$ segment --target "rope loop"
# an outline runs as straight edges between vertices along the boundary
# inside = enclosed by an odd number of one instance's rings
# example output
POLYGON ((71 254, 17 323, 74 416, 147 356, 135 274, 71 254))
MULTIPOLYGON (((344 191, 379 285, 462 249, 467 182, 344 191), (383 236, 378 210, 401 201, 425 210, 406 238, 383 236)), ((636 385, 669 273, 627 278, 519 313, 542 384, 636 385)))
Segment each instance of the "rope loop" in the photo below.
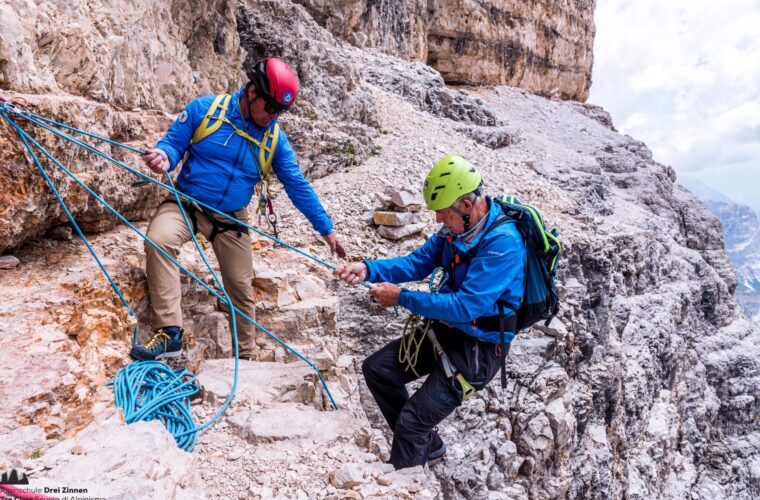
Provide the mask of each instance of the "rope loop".
MULTIPOLYGON (((238 380, 238 354, 236 314, 270 337, 307 364, 315 371, 333 407, 339 409, 321 372, 316 366, 299 352, 235 307, 215 272, 206 258, 197 240, 193 237, 196 247, 223 294, 223 296, 186 268, 154 242, 60 162, 17 123, 23 120, 38 126, 103 158, 149 182, 157 185, 174 194, 178 202, 181 198, 198 204, 322 264, 331 269, 335 267, 309 254, 196 200, 175 188, 168 174, 167 185, 144 174, 58 129, 74 132, 141 154, 146 152, 38 115, 26 109, 27 103, 23 98, 7 99, 0 96, 0 115, 16 132, 78 234, 105 275, 114 291, 135 319, 134 312, 75 220, 71 212, 42 165, 33 146, 127 226, 168 259, 217 298, 227 303, 231 312, 235 353, 234 383, 229 396, 217 413, 205 424, 196 427, 190 412, 190 397, 201 390, 196 378, 185 369, 174 370, 164 363, 155 361, 133 362, 120 370, 109 385, 113 386, 116 405, 123 410, 128 423, 140 420, 160 419, 174 436, 178 446, 192 452, 198 432, 213 424, 229 406, 236 392, 238 380)), ((134 328, 133 345, 137 342, 138 330, 134 328)), ((185 224, 189 223, 183 209, 185 224)))

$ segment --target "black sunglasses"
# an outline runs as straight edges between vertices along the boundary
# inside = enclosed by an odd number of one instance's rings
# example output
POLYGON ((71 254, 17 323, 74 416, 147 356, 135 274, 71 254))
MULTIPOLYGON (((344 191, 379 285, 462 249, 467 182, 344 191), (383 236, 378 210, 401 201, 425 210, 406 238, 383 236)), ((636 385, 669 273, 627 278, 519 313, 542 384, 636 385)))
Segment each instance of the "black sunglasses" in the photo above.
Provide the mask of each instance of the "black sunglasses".
POLYGON ((262 97, 265 103, 264 105, 264 109, 267 113, 272 114, 281 114, 287 111, 288 108, 266 98, 262 97))

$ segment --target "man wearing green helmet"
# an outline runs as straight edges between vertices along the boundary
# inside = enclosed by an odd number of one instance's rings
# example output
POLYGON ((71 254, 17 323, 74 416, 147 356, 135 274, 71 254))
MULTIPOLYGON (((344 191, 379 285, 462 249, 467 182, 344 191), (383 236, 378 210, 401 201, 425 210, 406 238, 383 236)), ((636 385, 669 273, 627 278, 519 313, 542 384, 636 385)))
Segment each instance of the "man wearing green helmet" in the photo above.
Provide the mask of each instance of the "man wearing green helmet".
POLYGON ((497 373, 507 351, 500 348, 513 340, 516 322, 514 313, 520 306, 524 289, 526 251, 523 238, 514 224, 508 223, 500 206, 482 193, 482 177, 472 164, 460 156, 448 155, 435 164, 426 177, 423 192, 426 206, 435 212, 440 228, 426 243, 407 256, 339 265, 334 273, 348 283, 355 284, 362 280, 379 283, 368 292, 383 307, 400 305, 425 318, 433 335, 420 330, 410 333, 421 341, 415 364, 402 364, 404 344, 409 345, 408 338, 397 339, 368 357, 362 365, 365 380, 394 435, 390 461, 397 469, 419 465, 443 456, 446 448, 436 429, 437 425, 470 395, 471 391, 484 388, 497 373), (441 266, 447 274, 437 293, 419 292, 400 287, 396 284, 425 279, 441 266), (428 377, 417 392, 410 396, 404 385, 424 375, 428 377))

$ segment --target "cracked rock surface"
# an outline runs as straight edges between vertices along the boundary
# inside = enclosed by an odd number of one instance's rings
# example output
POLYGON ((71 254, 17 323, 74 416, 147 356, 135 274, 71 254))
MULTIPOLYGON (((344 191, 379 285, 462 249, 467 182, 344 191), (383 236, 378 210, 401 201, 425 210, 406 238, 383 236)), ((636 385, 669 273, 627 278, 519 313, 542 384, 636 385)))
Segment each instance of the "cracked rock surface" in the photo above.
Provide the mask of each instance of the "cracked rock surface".
MULTIPOLYGON (((48 191, 8 134, 0 135, 0 193, 0 246, 6 253, 0 273, 0 381, 0 470, 20 466, 35 481, 68 479, 67 471, 82 471, 100 486, 132 497, 243 498, 253 497, 356 498, 375 496, 414 498, 755 498, 760 496, 760 438, 757 391, 760 368, 760 327, 745 317, 733 299, 736 281, 717 222, 688 191, 674 184, 674 170, 657 162, 644 143, 616 132, 604 111, 576 103, 552 101, 512 87, 448 89, 430 68, 337 41, 302 8, 286 0, 238 3, 234 13, 215 3, 210 11, 208 38, 186 38, 169 28, 181 18, 182 2, 153 16, 163 32, 194 47, 223 48, 236 68, 259 49, 295 57, 304 88, 301 110, 282 121, 352 260, 401 256, 422 243, 436 228, 432 214, 421 212, 421 233, 395 241, 383 239, 364 217, 382 207, 382 192, 420 189, 427 170, 443 155, 454 152, 470 159, 481 169, 488 194, 510 193, 540 207, 549 225, 558 227, 565 245, 558 281, 563 306, 553 324, 521 332, 510 351, 505 390, 495 381, 442 423, 439 432, 449 447, 445 458, 427 467, 394 472, 385 467, 391 436, 359 375, 362 358, 399 335, 407 313, 397 316, 372 304, 365 289, 343 286, 324 267, 256 235, 252 247, 256 271, 256 319, 299 350, 321 370, 341 410, 334 411, 313 370, 264 333, 258 334, 256 361, 241 361, 237 396, 221 419, 202 434, 192 455, 178 450, 157 422, 124 426, 106 383, 125 364, 135 325, 147 337, 147 300, 142 243, 130 230, 101 218, 101 209, 70 183, 63 188, 98 252, 136 314, 134 319, 118 301, 82 243, 64 230, 49 231, 65 222, 48 191), (268 21, 283 29, 257 35, 256 28, 268 21), (118 436, 106 449, 103 436, 118 436)), ((0 65, 14 83, 13 92, 30 96, 40 110, 137 144, 152 142, 190 92, 218 91, 240 75, 201 73, 197 82, 180 57, 167 67, 182 89, 146 92, 153 75, 131 74, 148 111, 124 110, 99 75, 88 88, 68 73, 45 75, 27 63, 24 43, 14 46, 14 63, 0 65)), ((232 387, 232 343, 224 305, 184 275, 182 291, 187 333, 185 355, 175 362, 199 375, 203 390, 192 406, 196 420, 203 424, 220 408, 232 387)), ((161 197, 153 188, 134 190, 99 164, 45 136, 44 141, 135 220, 147 216, 161 197)), ((328 262, 337 263, 277 183, 273 187, 282 239, 328 262)), ((71 11, 10 1, 22 40, 47 47, 25 20, 58 27, 71 11)), ((97 40, 108 14, 93 8, 77 29, 90 44, 97 40)), ((207 282, 212 279, 190 243, 181 250, 180 260, 207 282)), ((56 54, 71 57, 65 45, 56 54)), ((208 69, 222 64, 210 57, 208 69)))

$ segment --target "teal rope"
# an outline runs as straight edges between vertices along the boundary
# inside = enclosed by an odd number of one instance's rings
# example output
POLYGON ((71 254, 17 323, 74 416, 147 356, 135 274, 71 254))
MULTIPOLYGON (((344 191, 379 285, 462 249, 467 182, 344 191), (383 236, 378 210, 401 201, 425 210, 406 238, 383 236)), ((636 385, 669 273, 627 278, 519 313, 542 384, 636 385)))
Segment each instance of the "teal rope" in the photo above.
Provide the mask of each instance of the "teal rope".
MULTIPOLYGON (((190 452, 194 448, 197 432, 211 426, 226 410, 236 394, 238 379, 238 343, 235 316, 236 312, 311 366, 316 372, 335 410, 337 406, 321 373, 315 365, 294 349, 234 307, 221 282, 206 258, 193 234, 193 240, 203 259, 223 293, 231 311, 235 357, 235 368, 233 388, 224 404, 206 424, 196 427, 190 413, 189 397, 201 390, 193 377, 183 369, 172 371, 166 364, 154 362, 135 362, 120 370, 112 383, 117 406, 123 409, 128 423, 159 418, 174 436, 178 446, 190 452), (156 373, 156 365, 163 367, 156 373)), ((57 166, 150 244, 218 298, 224 299, 196 276, 170 256, 130 223, 118 212, 87 186, 22 129, 8 116, 6 109, 0 108, 0 115, 12 125, 23 142, 75 228, 124 304, 134 318, 134 313, 77 224, 68 208, 42 166, 27 139, 57 166)), ((178 199, 180 192, 174 189, 171 179, 167 174, 170 189, 178 199)), ((190 225, 184 210, 179 203, 186 225, 190 225)), ((136 343, 137 333, 135 328, 133 343, 136 343)))
MULTIPOLYGON (((20 129, 18 129, 39 149, 53 162, 84 189, 119 219, 164 256, 186 273, 208 291, 221 300, 225 299, 211 288, 197 276, 185 267, 149 238, 95 192, 85 184, 68 169, 64 166, 24 131, 20 129)), ((253 320, 238 309, 234 308, 237 313, 252 324, 299 358, 313 368, 319 377, 325 390, 329 397, 335 409, 337 409, 337 405, 334 400, 319 369, 299 352, 280 339, 264 327, 253 320)), ((179 191, 173 190, 172 191, 179 194, 179 191)))
MULTIPOLYGON (((179 196, 175 193, 176 200, 186 226, 191 236, 196 248, 203 260, 207 268, 211 273, 217 285, 223 293, 230 311, 233 334, 234 359, 235 359, 234 367, 233 386, 228 396, 223 404, 206 424, 175 434, 175 438, 181 439, 190 434, 194 437, 198 432, 208 427, 224 413, 231 403, 237 390, 239 369, 239 356, 238 337, 236 317, 236 310, 222 282, 207 259, 195 235, 179 196)), ((173 182, 167 171, 165 173, 168 184, 173 188, 173 182)))
MULTIPOLYGON (((190 410, 190 398, 201 390, 194 376, 185 369, 172 370, 167 364, 155 361, 135 361, 122 368, 116 375, 112 383, 116 406, 122 409, 127 425, 141 420, 150 421, 158 418, 173 436, 178 447, 189 452, 193 451, 200 427, 196 427, 190 410)), ((205 426, 211 425, 213 418, 205 426)))
MULTIPOLYGON (((16 126, 15 128, 23 134, 55 164, 112 213, 160 253, 187 274, 218 299, 224 300, 224 298, 150 239, 115 209, 64 166, 24 131, 16 126)), ((337 404, 332 396, 321 372, 311 361, 267 329, 238 309, 234 308, 238 314, 307 364, 316 372, 334 408, 338 409, 337 404)), ((180 191, 157 181, 147 176, 143 176, 174 194, 193 200, 180 191)), ((225 217, 224 213, 200 203, 202 205, 225 217)), ((229 218, 251 229, 257 230, 234 218, 229 218)), ((94 149, 85 144, 81 143, 86 149, 94 149)), ((116 160, 104 155, 113 162, 120 163, 116 160)), ((80 144, 76 139, 71 138, 73 142, 80 144)), ((132 171, 131 167, 125 166, 128 170, 132 171)), ((277 239, 263 233, 272 239, 277 239)), ((142 176, 144 174, 134 171, 142 176)), ((94 150, 101 154, 98 150, 94 150)), ((304 253, 299 250, 294 250, 304 253)))
MULTIPOLYGON (((144 362, 139 361, 131 363, 117 372, 113 382, 115 401, 116 406, 124 411, 125 420, 129 424, 141 420, 149 421, 158 418, 163 422, 169 432, 173 435, 178 446, 187 451, 192 451, 196 442, 197 428, 190 412, 190 397, 199 391, 200 387, 192 375, 189 381, 184 380, 187 375, 185 369, 179 369, 175 372, 166 364, 152 361, 144 362)), ((41 173, 83 241, 118 295, 134 317, 133 311, 73 217, 62 197, 43 167, 27 139, 31 139, 37 148, 41 146, 15 124, 10 123, 16 130, 41 173)), ((234 389, 223 408, 225 411, 234 393, 234 389)), ((210 425, 219 415, 205 425, 210 425)), ((133 344, 137 336, 135 328, 133 344)), ((236 373, 237 377, 237 351, 236 353, 236 373)))
MULTIPOLYGON (((187 370, 179 369, 175 372, 166 364, 154 361, 132 362, 118 371, 112 383, 114 392, 116 406, 123 410, 126 422, 130 424, 142 420, 159 419, 173 436, 178 446, 189 452, 194 449, 198 429, 190 412, 190 397, 200 391, 200 387, 195 381, 195 377, 187 374, 187 370)), ((27 134, 11 121, 11 124, 16 130, 46 182, 51 189, 73 226, 117 294, 132 316, 136 318, 135 314, 74 218, 68 207, 42 165, 27 139, 27 134)), ((237 348, 236 350, 235 384, 228 400, 219 415, 225 410, 231 400, 237 385, 237 348)), ((137 336, 137 328, 134 329, 134 341, 137 336)), ((205 425, 211 425, 218 415, 205 425)), ((31 139, 39 147, 38 143, 31 139)))
MULTIPOLYGON (((104 274, 124 306, 128 309, 130 316, 137 322, 136 315, 128 302, 117 286, 113 278, 105 267, 73 216, 68 207, 40 162, 38 158, 27 141, 28 135, 22 130, 18 126, 15 122, 9 120, 10 124, 15 128, 25 146, 32 157, 35 164, 38 168, 47 184, 51 189, 72 225, 101 270, 104 274)), ((136 338, 138 330, 136 326, 132 336, 136 338)), ((4 113, 0 113, 4 118, 8 119, 4 113)), ((38 147, 40 146, 34 140, 30 138, 38 147)))
MULTIPOLYGON (((71 136, 37 121, 33 117, 39 118, 46 122, 125 149, 143 155, 145 151, 137 149, 122 143, 73 127, 45 118, 30 112, 26 112, 24 118, 30 122, 47 130, 58 136, 70 141, 124 169, 148 182, 158 186, 190 202, 207 209, 229 220, 273 241, 279 245, 286 247, 334 271, 337 267, 324 261, 273 236, 230 215, 200 201, 131 167, 122 162, 71 136)), ((371 283, 364 281, 358 283, 368 289, 374 287, 371 283)), ((394 307, 395 316, 398 316, 398 308, 394 307)))
POLYGON ((36 118, 47 123, 63 128, 67 130, 81 134, 110 144, 142 155, 144 151, 138 149, 122 143, 73 127, 50 119, 34 113, 28 110, 24 110, 24 116, 36 118))

